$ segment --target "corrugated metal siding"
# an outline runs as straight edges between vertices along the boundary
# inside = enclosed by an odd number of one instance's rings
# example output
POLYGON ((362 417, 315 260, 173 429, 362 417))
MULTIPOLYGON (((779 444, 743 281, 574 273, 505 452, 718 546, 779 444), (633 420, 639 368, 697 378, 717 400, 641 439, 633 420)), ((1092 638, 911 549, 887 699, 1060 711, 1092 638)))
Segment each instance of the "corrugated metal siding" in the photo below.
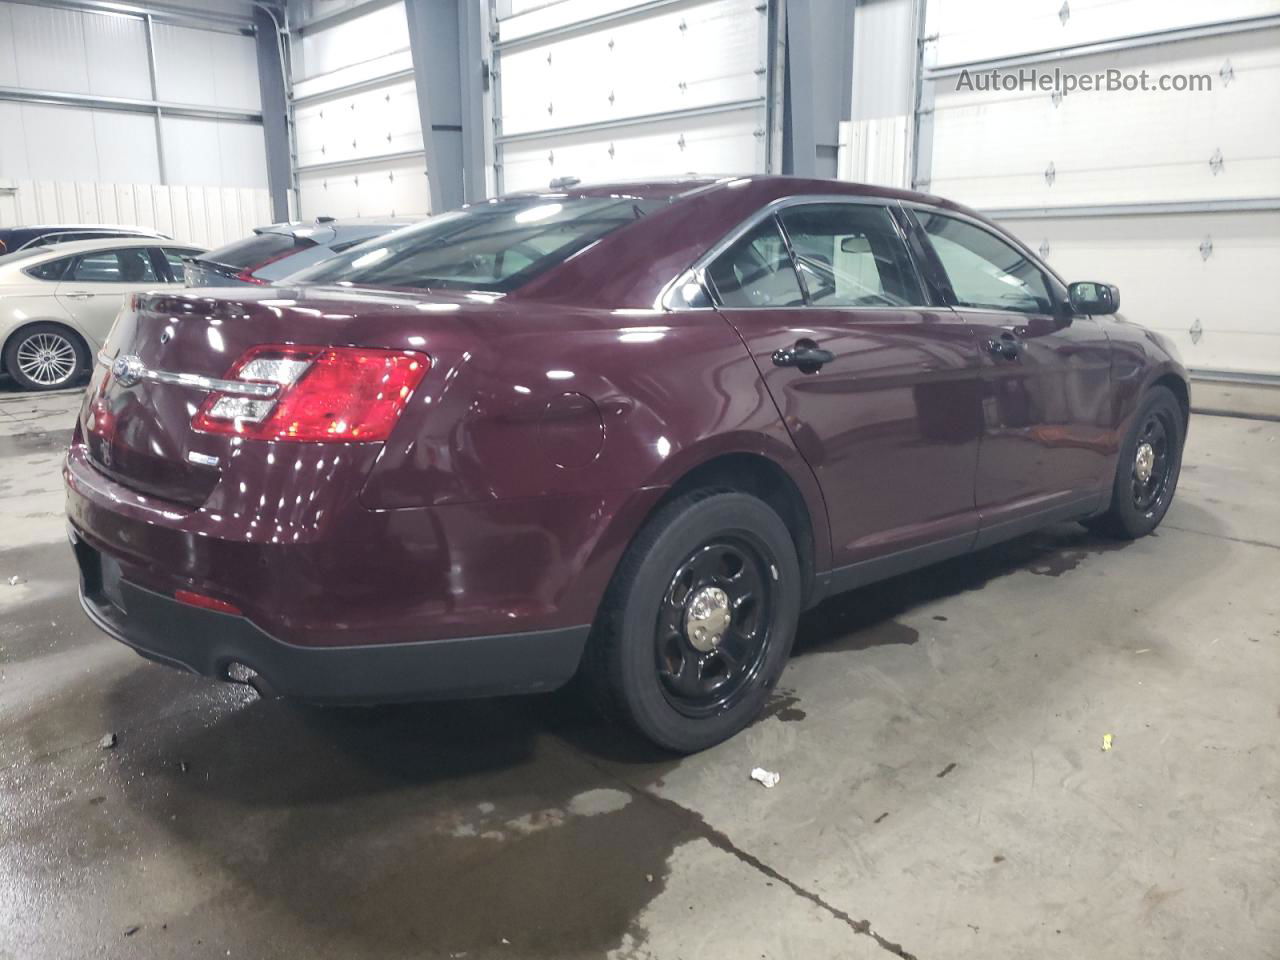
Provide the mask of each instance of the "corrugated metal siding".
POLYGON ((0 179, 0 226, 71 223, 101 223, 150 227, 181 241, 215 247, 250 234, 254 227, 270 222, 270 200, 266 189, 165 186, 137 183, 70 182, 0 179))

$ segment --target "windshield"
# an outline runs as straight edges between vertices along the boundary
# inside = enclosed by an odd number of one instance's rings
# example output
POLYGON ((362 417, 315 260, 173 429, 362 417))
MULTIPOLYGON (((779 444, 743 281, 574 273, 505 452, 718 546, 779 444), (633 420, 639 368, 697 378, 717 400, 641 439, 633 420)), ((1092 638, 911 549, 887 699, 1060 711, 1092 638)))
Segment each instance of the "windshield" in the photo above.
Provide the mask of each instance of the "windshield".
POLYGON ((483 204, 434 217, 424 222, 368 242, 289 278, 290 282, 326 283, 403 288, 454 288, 503 292, 512 290, 539 273, 561 262, 606 234, 641 217, 667 202, 616 197, 559 199, 545 198, 515 199, 483 204))

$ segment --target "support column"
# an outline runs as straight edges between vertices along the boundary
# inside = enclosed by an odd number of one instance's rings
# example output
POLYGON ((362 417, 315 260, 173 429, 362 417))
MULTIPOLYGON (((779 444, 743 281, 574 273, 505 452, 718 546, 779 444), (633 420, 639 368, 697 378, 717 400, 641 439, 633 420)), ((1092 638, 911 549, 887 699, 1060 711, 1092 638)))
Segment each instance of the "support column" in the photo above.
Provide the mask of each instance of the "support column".
POLYGON ((484 196, 482 125, 480 28, 478 11, 474 10, 475 0, 404 0, 426 158, 432 213, 443 212, 484 196))
POLYGON ((293 160, 289 127, 288 105, 284 63, 281 50, 284 39, 279 34, 277 23, 272 16, 260 7, 254 7, 254 18, 269 192, 274 223, 289 220, 289 192, 293 183, 293 160))

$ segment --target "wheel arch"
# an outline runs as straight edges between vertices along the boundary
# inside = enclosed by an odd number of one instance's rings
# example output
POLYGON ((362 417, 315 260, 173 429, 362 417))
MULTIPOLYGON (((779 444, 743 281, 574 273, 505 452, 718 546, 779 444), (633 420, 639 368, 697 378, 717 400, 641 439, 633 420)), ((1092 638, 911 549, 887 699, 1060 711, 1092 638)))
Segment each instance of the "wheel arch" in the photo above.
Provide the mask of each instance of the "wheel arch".
POLYGON ((1182 410, 1184 430, 1189 423, 1190 409, 1190 393, 1187 381, 1176 373, 1168 372, 1159 376, 1151 383, 1149 387, 1164 387, 1170 390, 1178 401, 1182 410))
POLYGON ((781 517, 791 533, 802 575, 802 595, 806 602, 813 592, 817 569, 816 553, 817 547, 813 518, 808 504, 799 488, 788 472, 774 461, 758 453, 741 452, 721 454, 690 469, 670 488, 654 509, 659 509, 671 500, 699 490, 741 492, 763 501, 781 517))

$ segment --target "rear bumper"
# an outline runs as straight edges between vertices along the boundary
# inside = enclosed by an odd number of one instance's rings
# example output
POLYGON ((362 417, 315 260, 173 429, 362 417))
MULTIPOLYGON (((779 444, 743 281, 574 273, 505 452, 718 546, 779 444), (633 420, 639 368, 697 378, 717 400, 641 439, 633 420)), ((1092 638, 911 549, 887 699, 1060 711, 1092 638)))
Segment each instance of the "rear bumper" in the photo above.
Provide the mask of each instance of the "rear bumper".
POLYGON ((244 617, 193 607, 120 578, 118 571, 104 576, 104 568, 114 564, 72 531, 72 542, 81 574, 80 599, 86 614, 99 628, 150 660, 220 680, 248 678, 236 665, 253 672, 253 684, 263 693, 316 702, 341 703, 375 703, 548 691, 566 683, 575 672, 590 626, 406 643, 305 647, 278 640, 244 617))

